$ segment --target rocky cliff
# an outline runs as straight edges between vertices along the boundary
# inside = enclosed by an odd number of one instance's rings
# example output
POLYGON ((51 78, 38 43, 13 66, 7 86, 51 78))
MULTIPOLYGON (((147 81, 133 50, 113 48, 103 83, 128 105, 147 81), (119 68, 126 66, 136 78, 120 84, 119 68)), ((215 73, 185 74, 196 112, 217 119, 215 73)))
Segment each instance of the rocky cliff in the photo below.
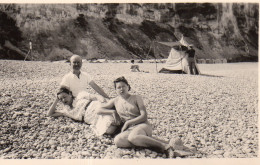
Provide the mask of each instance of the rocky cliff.
POLYGON ((182 35, 189 44, 193 44, 199 58, 208 58, 217 59, 224 58, 234 61, 258 61, 258 51, 259 5, 254 3, 184 3, 150 4, 146 3, 144 4, 0 4, 0 30, 1 35, 0 58, 15 59, 23 59, 28 50, 28 44, 30 39, 33 44, 33 52, 29 59, 44 60, 56 60, 65 59, 72 54, 78 54, 88 59, 95 58, 117 59, 146 58, 164 58, 168 56, 168 49, 157 43, 156 41, 178 41, 182 35), (6 43, 13 45, 8 47, 6 43), (155 47, 151 49, 151 44, 155 47))

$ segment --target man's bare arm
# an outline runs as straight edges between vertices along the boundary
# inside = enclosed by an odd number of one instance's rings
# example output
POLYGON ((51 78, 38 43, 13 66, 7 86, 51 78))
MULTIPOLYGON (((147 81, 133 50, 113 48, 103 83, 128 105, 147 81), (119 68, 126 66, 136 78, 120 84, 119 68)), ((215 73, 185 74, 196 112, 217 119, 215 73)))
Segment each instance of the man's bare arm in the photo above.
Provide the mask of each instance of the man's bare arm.
POLYGON ((89 84, 97 93, 106 98, 109 98, 109 96, 104 92, 102 88, 101 88, 93 81, 92 80, 89 84))

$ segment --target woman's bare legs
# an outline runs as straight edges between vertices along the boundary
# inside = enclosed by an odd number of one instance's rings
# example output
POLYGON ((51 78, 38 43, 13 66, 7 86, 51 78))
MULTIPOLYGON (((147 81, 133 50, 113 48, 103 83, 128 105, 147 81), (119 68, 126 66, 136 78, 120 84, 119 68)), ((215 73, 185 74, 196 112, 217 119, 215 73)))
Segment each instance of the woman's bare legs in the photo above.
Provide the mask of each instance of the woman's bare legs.
POLYGON ((166 150, 171 146, 167 143, 162 142, 162 140, 158 140, 152 137, 152 130, 151 126, 145 123, 142 124, 140 124, 135 128, 131 131, 128 137, 128 141, 134 145, 136 146, 143 147, 152 148, 158 150, 162 152, 166 150))
POLYGON ((115 143, 117 147, 127 148, 136 147, 143 147, 150 148, 156 151, 161 152, 167 152, 165 153, 169 156, 167 157, 181 156, 179 157, 192 155, 193 154, 189 151, 184 151, 184 149, 188 147, 185 147, 180 139, 176 138, 171 139, 169 143, 163 140, 152 137, 152 130, 151 126, 145 123, 142 124, 140 124, 130 131, 126 131, 122 133, 121 133, 115 137, 115 143))
POLYGON ((122 148, 131 148, 135 146, 129 142, 128 138, 130 131, 126 131, 124 132, 123 132, 119 134, 114 138, 114 142, 117 147, 122 148))
POLYGON ((165 143, 151 137, 152 133, 152 130, 150 126, 146 124, 141 124, 137 126, 137 127, 130 131, 126 131, 119 134, 115 137, 114 141, 117 147, 124 148, 138 147, 142 147, 153 148, 158 150, 161 152, 165 151, 166 149, 170 147, 169 144, 165 143))

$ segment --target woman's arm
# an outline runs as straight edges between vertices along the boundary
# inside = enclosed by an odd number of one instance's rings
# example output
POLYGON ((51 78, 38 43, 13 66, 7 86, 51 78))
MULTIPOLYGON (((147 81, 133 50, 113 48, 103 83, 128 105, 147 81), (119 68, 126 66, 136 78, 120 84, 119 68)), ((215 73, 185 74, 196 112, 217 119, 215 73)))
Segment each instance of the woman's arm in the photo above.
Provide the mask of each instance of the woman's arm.
POLYGON ((75 120, 80 121, 83 119, 81 118, 79 118, 73 115, 72 115, 66 111, 64 112, 55 112, 49 116, 56 117, 63 116, 68 117, 75 120))
POLYGON ((49 109, 47 113, 47 116, 57 117, 62 116, 68 117, 73 119, 76 120, 80 120, 80 121, 82 120, 67 112, 68 111, 62 112, 55 112, 58 101, 59 101, 57 97, 49 109))
POLYGON ((49 109, 47 113, 47 116, 57 117, 60 116, 64 116, 64 113, 59 112, 55 112, 58 101, 59 101, 57 97, 49 109))
POLYGON ((55 117, 59 116, 63 116, 68 117, 77 121, 82 121, 82 116, 70 114, 68 111, 64 111, 62 112, 57 112, 54 114, 52 115, 55 117))
POLYGON ((102 103, 100 108, 97 110, 97 114, 100 115, 109 115, 113 116, 113 119, 114 117, 116 123, 118 124, 121 123, 121 120, 119 116, 116 111, 115 106, 115 98, 111 100, 110 100, 106 103, 102 103))
POLYGON ((68 117, 75 120, 80 121, 82 121, 82 116, 80 116, 76 114, 76 116, 74 113, 74 115, 67 110, 63 110, 65 111, 55 112, 54 112, 50 115, 48 116, 56 117, 63 116, 68 117))
POLYGON ((52 116, 55 112, 58 101, 59 101, 57 97, 54 102, 52 104, 47 113, 47 116, 52 116))
POLYGON ((109 101, 105 103, 101 103, 101 105, 97 112, 97 114, 112 114, 112 116, 115 111, 115 109, 113 109, 115 105, 115 103, 114 105, 115 99, 113 99, 109 100, 109 101))
POLYGON ((114 117, 114 119, 116 119, 120 118, 117 113, 115 109, 110 109, 100 108, 99 110, 98 108, 97 114, 100 115, 110 115, 114 117))
POLYGON ((115 99, 117 98, 114 98, 105 103, 101 103, 101 108, 110 109, 112 109, 115 105, 115 99))

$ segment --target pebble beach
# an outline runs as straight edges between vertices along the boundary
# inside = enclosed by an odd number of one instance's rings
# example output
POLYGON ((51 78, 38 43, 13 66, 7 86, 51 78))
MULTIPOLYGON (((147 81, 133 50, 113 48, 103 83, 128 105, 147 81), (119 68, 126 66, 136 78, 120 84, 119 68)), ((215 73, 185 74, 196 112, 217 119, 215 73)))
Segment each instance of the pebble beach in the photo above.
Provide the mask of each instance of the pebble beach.
MULTIPOLYGON (((192 159, 209 158, 258 158, 258 63, 236 63, 214 64, 198 64, 201 75, 174 74, 157 73, 164 63, 142 63, 138 64, 142 72, 130 72, 131 63, 89 63, 85 61, 81 70, 90 73, 97 84, 111 97, 116 96, 113 84, 113 80, 121 76, 125 76, 131 86, 130 93, 141 95, 147 108, 149 122, 153 125, 153 136, 164 140, 168 140, 175 136, 179 136, 187 147, 194 147, 198 150, 195 155, 187 157, 192 159)), ((148 149, 139 148, 135 149, 124 149, 116 148, 112 137, 108 136, 97 137, 92 131, 89 125, 64 117, 47 117, 46 113, 56 96, 61 79, 70 69, 69 64, 64 61, 51 62, 0 60, 0 117, 1 121, 0 138, 0 159, 7 159, 166 159, 166 154, 158 153, 148 149)), ((88 89, 89 93, 94 93, 93 89, 88 89)))

